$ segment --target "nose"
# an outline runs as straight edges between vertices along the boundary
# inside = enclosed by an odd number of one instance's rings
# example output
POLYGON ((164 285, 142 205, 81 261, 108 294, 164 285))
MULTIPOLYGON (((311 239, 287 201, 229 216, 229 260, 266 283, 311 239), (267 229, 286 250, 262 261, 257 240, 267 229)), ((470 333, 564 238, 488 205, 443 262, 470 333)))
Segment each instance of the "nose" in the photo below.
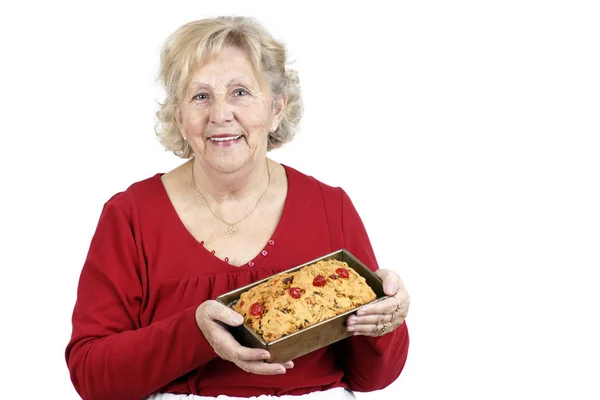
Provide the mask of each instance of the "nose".
POLYGON ((210 116, 210 122, 219 125, 233 121, 233 113, 229 103, 227 101, 223 96, 215 96, 213 102, 211 109, 210 116))

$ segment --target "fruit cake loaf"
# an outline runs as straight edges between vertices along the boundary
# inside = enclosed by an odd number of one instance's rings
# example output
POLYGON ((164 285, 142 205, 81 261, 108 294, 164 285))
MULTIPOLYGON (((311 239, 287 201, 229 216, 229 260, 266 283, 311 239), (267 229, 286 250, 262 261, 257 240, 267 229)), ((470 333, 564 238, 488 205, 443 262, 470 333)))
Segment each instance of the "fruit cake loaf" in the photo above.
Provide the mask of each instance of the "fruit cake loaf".
POLYGON ((336 260, 325 260, 306 266, 297 271, 274 276, 265 282, 243 293, 232 308, 244 317, 245 323, 268 342, 310 326, 376 299, 376 295, 361 276, 344 262, 336 260))

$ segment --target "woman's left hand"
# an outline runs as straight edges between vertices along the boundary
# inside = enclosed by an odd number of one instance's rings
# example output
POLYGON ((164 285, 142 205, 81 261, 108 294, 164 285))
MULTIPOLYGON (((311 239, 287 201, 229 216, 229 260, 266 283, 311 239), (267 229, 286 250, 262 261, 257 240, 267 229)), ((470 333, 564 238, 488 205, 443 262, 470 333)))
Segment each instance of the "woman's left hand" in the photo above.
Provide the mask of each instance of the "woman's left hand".
POLYGON ((385 294, 391 297, 385 300, 360 308, 355 315, 350 316, 347 320, 347 329, 355 335, 377 336, 381 336, 394 330, 403 323, 408 313, 410 302, 410 298, 399 275, 391 270, 380 269, 375 272, 383 281, 383 286, 385 294))

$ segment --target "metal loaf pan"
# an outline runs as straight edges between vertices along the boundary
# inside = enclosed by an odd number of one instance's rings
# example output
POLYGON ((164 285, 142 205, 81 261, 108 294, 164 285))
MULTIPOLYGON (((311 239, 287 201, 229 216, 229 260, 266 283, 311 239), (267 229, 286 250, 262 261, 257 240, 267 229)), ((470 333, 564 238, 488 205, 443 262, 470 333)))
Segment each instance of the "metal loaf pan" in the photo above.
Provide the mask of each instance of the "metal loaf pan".
MULTIPOLYGON (((266 349, 271 356, 268 362, 285 362, 293 359, 351 336, 352 334, 346 330, 346 318, 357 311, 358 307, 331 318, 271 342, 267 342, 244 323, 238 327, 228 327, 233 336, 243 345, 248 347, 266 349)), ((275 276, 299 270, 303 267, 320 261, 333 259, 345 262, 359 274, 365 278, 367 284, 373 289, 377 297, 368 305, 389 298, 383 291, 383 283, 381 279, 347 250, 341 249, 306 263, 221 295, 215 300, 228 307, 233 306, 239 299, 241 294, 275 276)))

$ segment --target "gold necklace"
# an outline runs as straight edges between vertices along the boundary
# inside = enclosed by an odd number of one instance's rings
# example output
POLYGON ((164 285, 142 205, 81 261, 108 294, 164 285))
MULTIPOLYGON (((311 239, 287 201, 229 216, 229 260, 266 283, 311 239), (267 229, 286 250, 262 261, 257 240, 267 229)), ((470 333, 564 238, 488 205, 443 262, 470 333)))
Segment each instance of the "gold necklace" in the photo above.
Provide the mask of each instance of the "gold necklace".
POLYGON ((231 236, 237 232, 235 226, 250 216, 258 207, 261 203, 265 196, 270 186, 271 182, 271 176, 270 172, 268 158, 267 160, 267 167, 268 183, 266 188, 262 195, 256 204, 249 212, 236 222, 232 223, 227 222, 224 218, 209 205, 206 199, 202 194, 197 186, 194 174, 194 168, 192 163, 192 181, 194 188, 196 192, 204 203, 214 216, 216 218, 228 226, 225 231, 226 236, 231 236))

